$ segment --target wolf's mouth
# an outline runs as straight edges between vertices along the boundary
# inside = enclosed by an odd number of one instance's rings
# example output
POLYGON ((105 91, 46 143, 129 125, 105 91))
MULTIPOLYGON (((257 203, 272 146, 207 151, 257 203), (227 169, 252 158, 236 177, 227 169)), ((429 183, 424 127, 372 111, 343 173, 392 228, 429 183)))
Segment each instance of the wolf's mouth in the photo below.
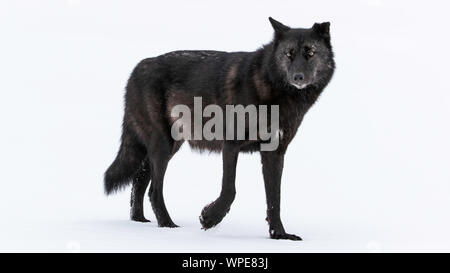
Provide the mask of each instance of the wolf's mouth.
POLYGON ((305 83, 300 85, 295 83, 290 83, 290 84, 300 90, 304 89, 309 85, 305 83))

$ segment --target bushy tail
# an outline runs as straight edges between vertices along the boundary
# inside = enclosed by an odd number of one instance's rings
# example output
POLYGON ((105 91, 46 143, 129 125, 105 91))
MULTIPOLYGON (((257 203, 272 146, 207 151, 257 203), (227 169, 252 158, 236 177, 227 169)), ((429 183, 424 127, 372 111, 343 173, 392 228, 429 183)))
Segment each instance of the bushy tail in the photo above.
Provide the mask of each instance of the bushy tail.
POLYGON ((104 174, 104 183, 105 193, 108 195, 122 189, 132 182, 134 174, 137 172, 146 156, 146 149, 138 141, 132 132, 124 126, 123 130, 122 141, 119 151, 114 161, 104 174))

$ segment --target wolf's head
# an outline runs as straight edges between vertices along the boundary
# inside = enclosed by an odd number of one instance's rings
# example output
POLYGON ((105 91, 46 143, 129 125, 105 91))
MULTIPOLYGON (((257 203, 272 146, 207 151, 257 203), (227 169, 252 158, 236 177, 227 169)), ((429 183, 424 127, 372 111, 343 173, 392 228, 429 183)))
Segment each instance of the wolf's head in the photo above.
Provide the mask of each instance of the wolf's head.
POLYGON ((333 54, 330 39, 330 32, 329 34, 330 23, 315 23, 312 28, 306 29, 288 27, 270 17, 269 18, 270 22, 275 32, 273 44, 272 59, 273 64, 282 80, 286 84, 300 90, 310 86, 314 86, 323 88, 331 78, 334 68, 333 54))

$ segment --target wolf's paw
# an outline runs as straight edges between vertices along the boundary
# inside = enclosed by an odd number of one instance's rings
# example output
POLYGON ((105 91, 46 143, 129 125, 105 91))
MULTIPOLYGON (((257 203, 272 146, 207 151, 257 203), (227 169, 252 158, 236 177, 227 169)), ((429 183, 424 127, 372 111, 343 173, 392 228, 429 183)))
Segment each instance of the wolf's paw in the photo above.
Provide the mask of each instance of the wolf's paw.
POLYGON ((159 228, 160 227, 175 228, 180 227, 171 221, 166 221, 168 222, 158 223, 159 228))
POLYGON ((270 238, 273 239, 282 239, 286 240, 301 241, 302 239, 302 238, 298 236, 293 234, 289 234, 284 232, 282 233, 278 233, 274 231, 271 231, 270 234, 270 238))
POLYGON ((226 214, 228 213, 229 209, 224 211, 218 211, 215 207, 215 202, 212 203, 204 207, 199 218, 201 225, 202 225, 202 229, 206 230, 215 226, 220 223, 226 214))
POLYGON ((137 216, 132 216, 131 219, 133 221, 140 222, 144 223, 151 222, 151 221, 142 216, 136 217, 137 216))
POLYGON ((133 210, 133 207, 130 214, 130 217, 132 221, 147 223, 145 222, 150 222, 150 221, 146 219, 144 215, 142 210, 133 210))

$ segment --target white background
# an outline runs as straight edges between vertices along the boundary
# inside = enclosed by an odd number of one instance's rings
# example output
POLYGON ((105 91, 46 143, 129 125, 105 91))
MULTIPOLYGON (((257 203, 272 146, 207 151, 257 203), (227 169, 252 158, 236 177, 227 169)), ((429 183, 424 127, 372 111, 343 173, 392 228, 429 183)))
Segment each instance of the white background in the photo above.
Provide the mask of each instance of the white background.
POLYGON ((59 1, 4 1, 0 2, 0 165, 1 172, 0 205, 0 251, 149 251, 153 252, 192 251, 269 251, 273 252, 374 251, 450 251, 450 118, 450 97, 448 85, 449 45, 448 3, 444 1, 417 2, 376 0, 358 1, 94 1, 81 0, 59 1), (148 201, 145 205, 146 215, 153 223, 143 224, 129 221, 129 189, 110 198, 103 195, 102 176, 118 150, 122 119, 124 86, 131 71, 139 60, 177 49, 207 49, 231 51, 255 50, 273 37, 268 15, 292 27, 310 27, 315 22, 330 21, 337 68, 334 78, 317 103, 307 115, 288 151, 282 185, 282 216, 286 230, 304 237, 302 242, 269 240, 265 214, 265 200, 259 155, 240 155, 237 172, 237 197, 228 215, 216 229, 201 231, 198 217, 203 206, 218 197, 222 172, 220 155, 196 154, 185 145, 169 164, 165 181, 165 199, 171 216, 181 227, 177 229, 158 228, 148 201))

